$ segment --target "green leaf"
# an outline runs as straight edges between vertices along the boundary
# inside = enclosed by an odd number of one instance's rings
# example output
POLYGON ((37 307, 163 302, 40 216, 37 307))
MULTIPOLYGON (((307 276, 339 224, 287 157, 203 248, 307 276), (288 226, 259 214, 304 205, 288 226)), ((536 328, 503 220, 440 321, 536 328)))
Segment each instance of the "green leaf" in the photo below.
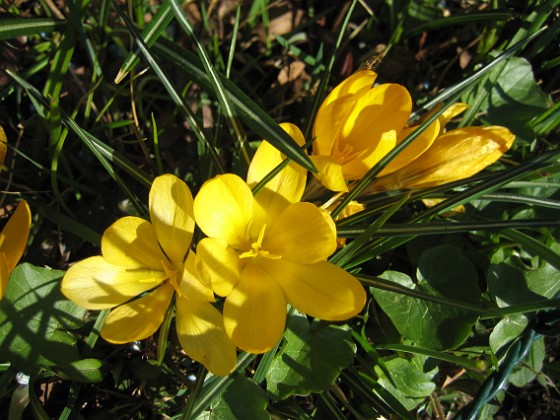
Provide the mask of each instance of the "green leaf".
MULTIPOLYGON (((471 325, 476 321, 477 316, 471 312, 452 305, 445 305, 371 287, 371 291, 380 307, 389 317, 401 335, 420 346, 435 350, 442 350, 454 348, 461 344, 470 333, 471 325)), ((418 267, 418 284, 414 283, 407 274, 391 271, 385 272, 381 277, 399 284, 410 289, 417 290, 429 295, 472 303, 479 302, 480 292, 477 285, 476 270, 469 260, 463 256, 458 248, 450 245, 442 245, 425 252, 421 255, 418 267)))
POLYGON ((64 379, 70 380, 82 383, 97 383, 102 381, 104 376, 108 373, 110 366, 107 362, 98 359, 90 358, 79 360, 63 365, 57 366, 53 369, 58 375, 64 379))
POLYGON ((59 291, 60 281, 64 272, 45 268, 41 268, 28 264, 21 264, 13 270, 4 298, 0 303, 0 358, 11 362, 14 367, 28 374, 36 373, 41 367, 68 364, 79 359, 75 338, 65 330, 80 327, 86 310, 65 299, 59 291))
MULTIPOLYGON (((511 57, 502 70, 498 68, 492 71, 488 77, 492 80, 497 79, 485 101, 483 102, 479 111, 487 112, 487 119, 490 124, 506 126, 517 135, 528 140, 532 140, 532 130, 529 125, 529 121, 540 116, 549 106, 546 97, 535 80, 531 65, 526 59, 518 57, 511 57), (499 75, 495 74, 499 70, 499 75)), ((487 85, 480 85, 480 89, 488 89, 487 85)))
POLYGON ((351 341, 351 332, 347 327, 332 325, 316 327, 310 326, 306 317, 296 312, 288 322, 287 330, 284 336, 285 343, 275 358, 266 377, 267 381, 267 389, 275 398, 284 399, 294 394, 301 395, 307 395, 313 392, 320 392, 328 389, 339 375, 342 369, 352 362, 356 348, 355 344, 351 341))
POLYGON ((245 419, 264 420, 270 419, 270 415, 266 411, 268 400, 265 392, 252 380, 239 375, 232 383, 223 394, 214 400, 209 409, 196 418, 199 420, 204 420, 217 419, 226 420, 245 419))
POLYGON ((534 342, 525 360, 518 366, 517 366, 509 377, 510 382, 517 387, 522 387, 534 379, 542 369, 545 356, 545 352, 544 337, 542 337, 534 342))
MULTIPOLYGON (((159 8, 156 14, 142 32, 140 37, 143 39, 147 46, 151 47, 154 43, 166 30, 173 19, 173 16, 169 4, 164 2, 159 8)), ((114 81, 118 85, 126 76, 140 61, 140 51, 137 49, 128 53, 114 81)))
POLYGON ((488 290, 491 296, 496 302, 498 306, 503 307, 542 300, 543 298, 553 298, 560 290, 560 272, 549 264, 546 264, 541 268, 532 271, 526 270, 521 270, 511 265, 511 259, 510 264, 504 263, 490 266, 487 274, 488 290))
POLYGON ((399 358, 394 358, 391 360, 385 360, 385 364, 390 375, 390 379, 377 365, 374 369, 379 376, 378 382, 408 410, 411 410, 420 403, 435 390, 435 384, 431 379, 437 372, 437 368, 427 372, 423 371, 426 358, 422 357, 415 357, 410 360, 399 358))
POLYGON ((442 245, 426 251, 422 254, 418 264, 418 270, 417 274, 420 285, 428 284, 443 296, 472 303, 478 303, 480 299, 480 290, 477 284, 478 278, 475 267, 467 258, 463 256, 459 248, 452 245, 442 245))
MULTIPOLYGON (((506 307, 540 301, 544 298, 553 298, 560 290, 560 272, 547 262, 543 267, 534 270, 522 269, 515 267, 521 263, 516 258, 510 258, 505 262, 490 266, 487 273, 488 291, 499 307, 506 307)), ((525 314, 512 314, 501 320, 495 327, 490 336, 490 347, 494 353, 521 334, 530 319, 525 314)))
POLYGON ((490 348, 495 355, 499 349, 520 335, 528 324, 528 318, 523 314, 513 314, 505 317, 496 324, 490 335, 489 340, 490 348))

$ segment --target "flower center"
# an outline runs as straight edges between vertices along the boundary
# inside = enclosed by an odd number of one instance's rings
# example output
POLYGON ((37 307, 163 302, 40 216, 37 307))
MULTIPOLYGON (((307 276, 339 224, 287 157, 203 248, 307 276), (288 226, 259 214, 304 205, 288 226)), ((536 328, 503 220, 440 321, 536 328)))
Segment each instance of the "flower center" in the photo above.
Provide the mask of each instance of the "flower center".
POLYGON ((276 255, 272 254, 267 251, 262 249, 262 244, 264 236, 266 225, 265 223, 261 229, 258 236, 257 241, 252 243, 250 250, 242 253, 238 258, 251 258, 260 257, 272 259, 280 259, 281 257, 280 255, 276 255))
POLYGON ((164 270, 166 279, 173 287, 178 296, 182 296, 179 285, 182 278, 183 268, 182 263, 178 268, 174 264, 167 260, 162 260, 161 263, 164 270))
POLYGON ((344 144, 342 148, 340 143, 338 140, 333 150, 333 156, 339 164, 343 165, 350 161, 360 154, 362 151, 355 151, 353 146, 347 143, 344 144))

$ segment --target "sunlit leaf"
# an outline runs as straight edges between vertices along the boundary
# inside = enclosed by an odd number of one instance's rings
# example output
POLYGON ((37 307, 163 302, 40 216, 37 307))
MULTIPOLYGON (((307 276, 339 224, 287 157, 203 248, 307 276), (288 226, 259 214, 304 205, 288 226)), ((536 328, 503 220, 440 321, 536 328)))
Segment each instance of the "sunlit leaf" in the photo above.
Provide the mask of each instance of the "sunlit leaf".
POLYGON ((377 366, 375 369, 379 376, 378 382, 394 396, 406 409, 410 410, 420 403, 435 390, 435 384, 432 380, 433 376, 437 373, 437 369, 430 368, 426 362, 426 358, 418 356, 410 360, 399 358, 394 358, 385 362, 390 378, 377 366))
POLYGON ((488 270, 487 277, 489 292, 499 306, 502 307, 531 302, 554 297, 560 290, 560 272, 549 264, 545 264, 542 268, 530 271, 524 271, 510 264, 502 263, 503 264, 493 265, 488 270))
POLYGON ((36 267, 29 264, 21 264, 13 271, 4 297, 0 304, 0 358, 12 361, 13 366, 27 374, 35 372, 42 366, 64 365, 80 359, 75 339, 66 329, 76 328, 81 325, 85 310, 64 298, 59 291, 60 281, 64 273, 60 271, 36 267))
MULTIPOLYGON (((449 305, 441 304, 378 289, 370 288, 371 292, 382 309, 389 317, 401 335, 420 346, 436 350, 441 350, 453 348, 461 344, 470 332, 471 326, 478 317, 471 312, 449 305)), ((478 278, 474 267, 466 257, 462 256, 458 248, 448 245, 442 245, 423 253, 420 259, 418 269, 418 284, 414 283, 410 277, 402 273, 391 271, 385 272, 381 277, 395 282, 408 288, 418 290, 430 295, 473 303, 477 303, 480 293, 477 286, 478 278)))
POLYGON ((209 409, 196 418, 199 420, 221 419, 225 420, 246 419, 263 420, 270 419, 270 415, 266 411, 268 400, 265 393, 254 381, 240 376, 236 378, 226 390, 226 391, 214 400, 209 409))
POLYGON ((513 314, 503 318, 503 319, 498 322, 492 331, 489 338, 490 349, 496 354, 499 349, 520 335, 528 324, 528 320, 526 316, 522 314, 513 314))
MULTIPOLYGON (((535 80, 531 64, 526 59, 518 57, 511 57, 497 78, 496 82, 479 111, 488 113, 486 118, 489 124, 506 126, 517 135, 532 141, 531 131, 529 121, 540 116, 549 106, 546 97, 535 80)), ((490 78, 495 77, 497 69, 490 72, 490 78)), ((486 89, 486 84, 480 87, 486 89)))
POLYGON ((542 337, 533 343, 532 347, 522 365, 516 367, 509 377, 510 382, 517 387, 522 387, 524 386, 535 378, 538 372, 540 372, 543 366, 543 362, 545 357, 545 349, 544 338, 542 337))
POLYGON ((109 372, 110 366, 108 363, 102 360, 91 358, 79 360, 63 365, 58 366, 53 369, 59 376, 65 379, 71 380, 83 383, 97 383, 102 381, 105 375, 109 372))
POLYGON ((346 327, 332 325, 316 327, 310 325, 305 316, 301 314, 295 314, 288 323, 288 328, 284 336, 285 343, 275 358, 266 377, 268 390, 275 398, 284 399, 291 395, 307 395, 312 392, 320 392, 330 387, 342 369, 352 362, 356 347, 351 340, 351 333, 346 327))

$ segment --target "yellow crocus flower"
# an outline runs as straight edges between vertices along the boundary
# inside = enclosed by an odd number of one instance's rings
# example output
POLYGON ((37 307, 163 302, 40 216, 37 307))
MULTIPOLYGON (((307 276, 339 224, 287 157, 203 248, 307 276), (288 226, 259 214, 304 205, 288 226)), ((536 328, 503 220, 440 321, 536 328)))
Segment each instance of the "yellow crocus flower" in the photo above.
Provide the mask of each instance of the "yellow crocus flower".
POLYGON ((222 316, 211 303, 215 300, 211 288, 197 278, 195 267, 195 255, 190 249, 195 225, 193 215, 193 198, 187 185, 173 174, 158 176, 154 181, 149 194, 149 210, 151 223, 138 217, 124 217, 118 220, 104 232, 101 245, 102 255, 88 258, 71 266, 63 278, 61 289, 65 296, 81 306, 94 310, 113 308, 101 330, 101 336, 109 342, 124 343, 142 339, 154 334, 161 324, 174 296, 176 304, 176 327, 179 340, 187 355, 206 366, 210 372, 220 375, 227 375, 236 364, 236 350, 225 333, 222 316))
POLYGON ((201 240, 197 247, 200 271, 204 273, 216 294, 226 297, 223 311, 225 328, 232 341, 242 350, 253 353, 263 353, 272 348, 281 338, 285 327, 286 307, 288 303, 300 311, 317 318, 333 321, 344 320, 356 315, 364 307, 366 296, 361 284, 350 274, 325 260, 336 250, 336 228, 330 216, 311 203, 291 202, 276 191, 264 188, 254 196, 249 186, 238 175, 224 174, 207 181, 201 188, 194 201, 194 213, 197 224, 208 237, 201 240))
POLYGON ((2 299, 5 293, 10 275, 23 255, 28 240, 31 223, 31 212, 28 204, 25 200, 21 200, 0 234, 0 299, 2 299))
MULTIPOLYGON (((374 86, 377 74, 371 70, 360 70, 346 79, 333 89, 325 99, 318 111, 313 128, 314 143, 312 160, 319 172, 317 177, 324 186, 334 191, 349 191, 345 182, 359 179, 414 129, 406 127, 412 108, 412 100, 407 90, 401 85, 388 83, 374 86)), ((385 168, 384 174, 397 170, 424 152, 432 143, 439 132, 439 122, 435 121, 402 153, 385 168)))
POLYGON ((491 126, 489 127, 467 127, 450 130, 439 136, 429 149, 418 158, 402 168, 388 175, 376 179, 371 187, 375 190, 380 191, 391 189, 415 189, 432 187, 471 177, 499 159, 512 146, 515 136, 507 128, 499 126, 491 126))

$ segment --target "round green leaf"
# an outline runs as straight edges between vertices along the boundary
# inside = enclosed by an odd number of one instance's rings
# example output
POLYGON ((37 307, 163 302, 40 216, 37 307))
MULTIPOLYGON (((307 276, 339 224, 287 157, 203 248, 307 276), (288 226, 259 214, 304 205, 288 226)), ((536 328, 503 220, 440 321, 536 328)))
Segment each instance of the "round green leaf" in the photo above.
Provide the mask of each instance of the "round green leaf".
POLYGON ((267 389, 275 398, 284 399, 293 394, 302 395, 307 395, 313 392, 320 392, 330 387, 339 375, 342 369, 349 365, 353 360, 356 348, 351 339, 351 333, 347 327, 331 325, 312 328, 304 315, 295 313, 290 319, 284 337, 285 343, 276 356, 266 376, 267 382, 267 389))
POLYGON ((102 360, 90 358, 91 359, 84 359, 69 363, 64 365, 58 366, 53 369, 58 375, 65 379, 85 383, 97 383, 102 381, 104 376, 109 370, 110 365, 102 360))
POLYGON ((419 357, 415 357, 410 360, 399 358, 395 358, 385 361, 386 370, 390 375, 390 377, 376 365, 375 370, 379 377, 378 382, 397 399, 408 410, 412 410, 416 405, 420 403, 435 390, 435 384, 431 378, 437 373, 437 369, 434 369, 429 372, 424 372, 421 365, 425 358, 419 357))
MULTIPOLYGON (((419 346, 437 350, 442 350, 454 348, 461 344, 470 333, 471 325, 477 320, 477 315, 469 311, 456 307, 451 303, 447 305, 407 296, 392 292, 371 288, 371 291, 382 310, 386 313, 402 336, 414 342, 419 346)), ((477 277, 475 268, 468 259, 462 256, 458 248, 448 245, 443 245, 422 253, 418 267, 418 284, 414 283, 407 274, 391 271, 385 272, 381 277, 395 282, 410 289, 418 290, 426 294, 471 303, 478 302, 480 295, 477 284, 477 277)))
POLYGON ((59 291, 60 281, 64 272, 45 268, 41 268, 28 264, 21 264, 15 268, 9 281, 5 296, 0 303, 0 358, 11 362, 14 367, 28 374, 34 373, 42 367, 67 364, 79 360, 79 355, 74 337, 66 331, 83 325, 84 309, 65 299, 59 291))
POLYGON ((270 415, 266 411, 268 400, 265 393, 254 381, 240 376, 236 378, 226 390, 225 392, 215 399, 209 410, 197 417, 197 420, 206 420, 215 419, 228 420, 243 419, 266 420, 270 419, 270 415))

